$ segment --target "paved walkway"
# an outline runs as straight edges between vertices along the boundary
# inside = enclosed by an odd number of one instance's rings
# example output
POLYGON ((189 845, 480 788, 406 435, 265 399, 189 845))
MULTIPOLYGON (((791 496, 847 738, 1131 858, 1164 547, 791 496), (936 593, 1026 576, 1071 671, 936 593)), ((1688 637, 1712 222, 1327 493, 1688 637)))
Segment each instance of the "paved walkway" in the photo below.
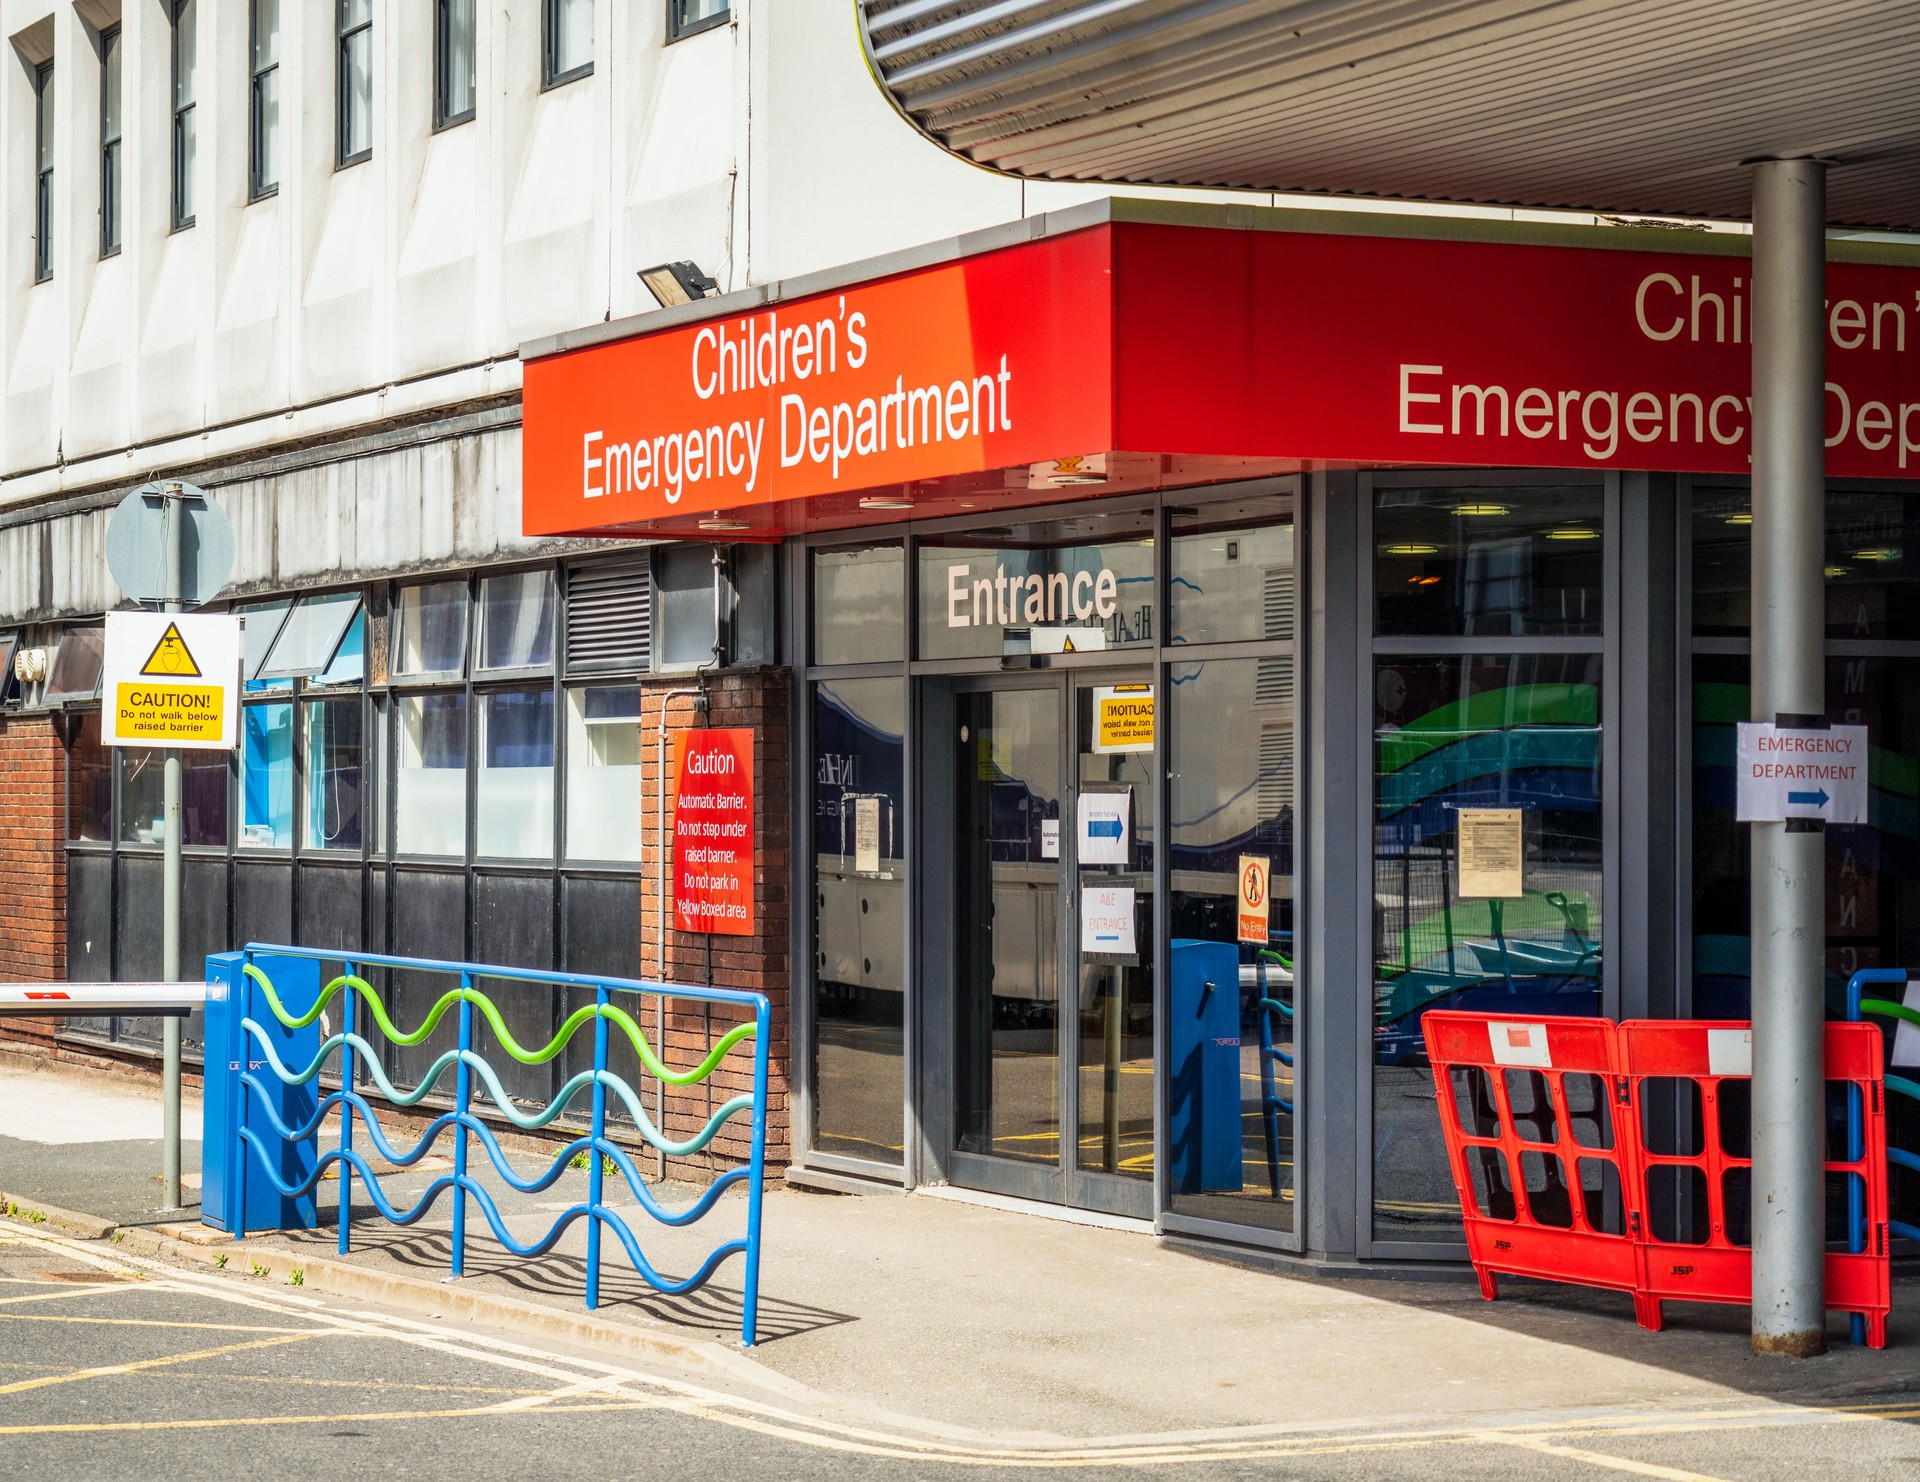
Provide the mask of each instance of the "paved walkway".
MULTIPOLYGON (((674 1300, 649 1293, 609 1241, 601 1317, 647 1338, 678 1343, 733 1381, 773 1396, 809 1393, 841 1414, 937 1434, 991 1435, 1008 1442, 1175 1435, 1257 1426, 1493 1424, 1503 1416, 1714 1409, 1753 1403, 1844 1404, 1920 1390, 1920 1282, 1900 1283, 1887 1351, 1849 1349, 1837 1319, 1831 1356, 1811 1364, 1752 1358, 1740 1309, 1672 1307, 1666 1333, 1643 1333, 1623 1296, 1514 1282, 1500 1303, 1486 1304, 1469 1281, 1302 1280, 1194 1254, 1139 1233, 1093 1228, 936 1197, 837 1197, 780 1190, 767 1195, 762 1343, 748 1354, 738 1352, 739 1264, 731 1262, 704 1292, 674 1300)), ((368 1276, 409 1279, 428 1303, 489 1293, 567 1315, 581 1311, 584 1235, 578 1225, 547 1258, 527 1263, 505 1255, 473 1212, 466 1282, 444 1287, 450 1244, 445 1203, 411 1229, 357 1220, 350 1269, 368 1276)), ((742 1228, 743 1201, 729 1196, 707 1225, 691 1232, 651 1228, 632 1210, 650 1257, 666 1272, 691 1270, 707 1247, 742 1228)), ((579 1195, 587 1174, 575 1169, 550 1191, 506 1204, 514 1238, 529 1240, 579 1195)), ((332 1230, 248 1243, 314 1270, 335 1259, 332 1230)), ((13 1141, 0 1141, 0 1190, 26 1193, 13 1141)), ((393 1174, 389 1196, 406 1200, 440 1169, 393 1174)), ((692 1191, 667 1188, 670 1204, 692 1191)))

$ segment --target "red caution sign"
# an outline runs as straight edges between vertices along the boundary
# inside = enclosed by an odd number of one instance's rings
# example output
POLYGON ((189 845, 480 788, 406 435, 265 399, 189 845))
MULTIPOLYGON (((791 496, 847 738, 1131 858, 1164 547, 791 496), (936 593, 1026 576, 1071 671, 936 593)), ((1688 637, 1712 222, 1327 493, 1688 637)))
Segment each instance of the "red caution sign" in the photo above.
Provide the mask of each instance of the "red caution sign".
POLYGON ((676 927, 681 931, 751 936, 755 929, 754 890, 754 736, 750 728, 689 730, 676 737, 676 789, 673 890, 676 927))

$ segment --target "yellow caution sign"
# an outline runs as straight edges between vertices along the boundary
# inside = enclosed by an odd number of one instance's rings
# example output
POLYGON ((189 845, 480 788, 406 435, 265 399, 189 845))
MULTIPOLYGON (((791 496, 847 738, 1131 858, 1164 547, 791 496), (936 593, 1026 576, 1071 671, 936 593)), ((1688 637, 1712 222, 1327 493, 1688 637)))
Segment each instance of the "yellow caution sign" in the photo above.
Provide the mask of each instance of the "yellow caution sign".
POLYGON ((1151 752, 1155 737, 1155 699, 1152 686, 1147 684, 1096 687, 1094 691, 1096 732, 1093 750, 1098 754, 1151 752))
POLYGON ((102 738, 105 744, 196 749, 232 749, 237 738, 240 686, 241 624, 233 615, 120 613, 108 614, 102 688, 102 738))
POLYGON ((170 623, 141 668, 141 675, 194 678, 202 677, 202 672, 181 635, 177 623, 170 623))

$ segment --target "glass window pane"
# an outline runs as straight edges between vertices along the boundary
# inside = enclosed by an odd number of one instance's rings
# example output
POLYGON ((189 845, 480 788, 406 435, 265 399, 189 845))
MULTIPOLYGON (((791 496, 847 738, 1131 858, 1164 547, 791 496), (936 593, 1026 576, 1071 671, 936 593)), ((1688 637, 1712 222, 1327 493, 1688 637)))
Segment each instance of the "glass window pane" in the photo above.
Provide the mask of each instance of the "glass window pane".
MULTIPOLYGON (((182 804, 183 816, 182 844, 191 847, 224 847, 227 841, 229 764, 224 751, 183 750, 182 804)), ((119 748, 123 769, 120 841, 124 844, 163 844, 165 835, 163 811, 165 751, 155 749, 119 748)))
POLYGON ((642 756, 641 690, 636 684, 572 689, 568 691, 568 742, 566 756, 566 799, 567 855, 570 860, 640 861, 641 853, 642 756))
POLYGON ((47 703, 94 699, 99 689, 104 648, 104 626, 70 628, 61 636, 52 666, 45 696, 47 703))
POLYGON ((248 705, 243 711, 241 772, 243 797, 243 815, 239 841, 242 847, 283 849, 292 845, 293 769, 293 706, 288 702, 248 705))
POLYGON ((683 31, 714 17, 726 15, 728 8, 728 0, 673 0, 674 8, 675 32, 683 31))
POLYGON ((399 631, 395 674, 403 676, 461 676, 465 669, 468 594, 464 581, 405 588, 400 592, 396 613, 399 631))
POLYGON ((396 786, 396 849, 400 854, 464 855, 466 837, 466 695, 458 693, 403 696, 397 700, 399 729, 396 786))
POLYGON ((553 839, 554 741, 553 694, 544 689, 490 694, 480 697, 482 760, 478 778, 478 836, 476 854, 487 857, 551 858, 553 839))
POLYGON ((279 47, 281 0, 252 0, 251 49, 251 67, 256 72, 277 64, 279 60, 279 47))
POLYGON ((1383 635, 1498 636, 1597 635, 1602 632, 1603 546, 1601 487, 1584 487, 1393 489, 1377 493, 1374 525, 1377 632, 1383 635))
POLYGON ((481 590, 482 668, 492 670, 550 666, 552 662, 555 605, 553 573, 540 571, 485 578, 481 590))
POLYGON ((343 42, 344 79, 342 105, 344 109, 341 132, 341 151, 343 160, 358 156, 371 149, 372 35, 369 28, 354 33, 343 42))
POLYGON ((197 36, 197 0, 177 0, 173 38, 173 105, 177 110, 196 102, 197 36))
POLYGON ((348 628, 360 612, 360 594, 349 592, 302 598, 283 624, 259 671, 260 678, 308 677, 331 664, 348 628))
POLYGON ((46 63, 36 73, 36 128, 38 169, 42 172, 51 172, 54 167, 55 74, 51 63, 46 63))
POLYGON ((340 27, 343 32, 352 27, 371 22, 373 0, 340 0, 340 27))
POLYGON ((191 220, 195 213, 195 187, 197 152, 196 108, 189 108, 176 116, 177 177, 176 182, 176 224, 183 224, 191 220))
POLYGON ((365 677, 365 646, 366 620, 364 608, 359 608, 356 612, 332 660, 324 671, 314 678, 312 682, 321 685, 357 684, 365 677))
POLYGON ((278 71, 277 67, 262 74, 254 80, 255 141, 254 184, 256 191, 263 192, 278 185, 279 127, 278 71))
POLYGON ((1429 1008, 1584 1016, 1601 1012, 1602 856, 1602 661, 1598 655, 1492 655, 1461 657, 1379 657, 1374 671, 1375 737, 1374 1235, 1376 1239, 1458 1241, 1459 1211, 1436 1118, 1420 1020, 1429 1008), (1498 897, 1461 896, 1456 831, 1461 809, 1514 810, 1519 814, 1521 871, 1517 889, 1498 897))
POLYGON ((897 679, 864 679, 817 685, 813 697, 813 795, 815 950, 814 1080, 814 1147, 827 1151, 896 1164, 903 1162, 903 1025, 907 851, 903 810, 905 685, 897 679))
POLYGON ((303 837, 305 848, 359 850, 362 844, 367 792, 365 782, 364 716, 359 696, 311 703, 305 705, 305 818, 303 837))
POLYGON ((1232 501, 1173 511, 1172 565, 1170 572, 1171 642, 1189 644, 1244 640, 1291 640, 1294 635, 1295 574, 1294 501, 1290 494, 1232 501))
POLYGON ((1063 519, 1031 522, 929 538, 920 546, 920 658, 939 658, 1077 651, 1153 644, 1153 517, 1148 511, 1088 512, 1063 519))
POLYGON ((101 718, 96 711, 85 716, 68 752, 68 838, 75 841, 108 842, 112 836, 112 752, 100 742, 101 718))
POLYGON ((102 38, 102 143, 119 140, 122 136, 122 78, 123 74, 122 33, 116 28, 102 38))
POLYGON ((553 70, 557 77, 592 64, 594 0, 549 0, 553 38, 553 70))
POLYGON ((447 30, 444 81, 447 96, 443 100, 447 118, 456 118, 472 112, 475 106, 476 9, 475 0, 446 0, 446 20, 447 30))
POLYGON ((903 658, 906 638, 904 549, 898 544, 815 550, 812 554, 812 662, 816 665, 896 661, 903 658))
POLYGON ((1180 1213, 1279 1230, 1293 1230, 1296 1194, 1294 850, 1296 795, 1296 714, 1291 656, 1174 665, 1169 690, 1169 747, 1172 871, 1171 1081, 1168 1100, 1173 1208, 1180 1213), (1240 941, 1238 908, 1241 862, 1250 856, 1267 862, 1268 938, 1265 946, 1240 941))

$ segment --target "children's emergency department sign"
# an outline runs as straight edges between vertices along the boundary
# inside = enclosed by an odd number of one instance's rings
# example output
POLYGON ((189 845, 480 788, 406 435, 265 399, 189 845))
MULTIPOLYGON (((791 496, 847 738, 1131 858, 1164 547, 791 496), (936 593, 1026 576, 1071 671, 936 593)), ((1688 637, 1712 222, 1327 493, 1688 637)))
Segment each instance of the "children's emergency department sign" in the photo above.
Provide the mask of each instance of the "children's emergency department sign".
POLYGON ((1861 726, 1791 729, 1768 722, 1739 724, 1736 760, 1738 821, 1778 821, 1809 817, 1831 823, 1856 824, 1868 821, 1868 728, 1861 726))
POLYGON ((754 738, 751 728, 689 730, 676 736, 676 796, 674 830, 674 906, 677 930, 732 935, 752 935, 755 929, 754 894, 754 738))
POLYGON ((241 622, 237 616, 119 612, 106 615, 102 698, 104 743, 109 745, 231 750, 236 746, 241 658, 241 622))

